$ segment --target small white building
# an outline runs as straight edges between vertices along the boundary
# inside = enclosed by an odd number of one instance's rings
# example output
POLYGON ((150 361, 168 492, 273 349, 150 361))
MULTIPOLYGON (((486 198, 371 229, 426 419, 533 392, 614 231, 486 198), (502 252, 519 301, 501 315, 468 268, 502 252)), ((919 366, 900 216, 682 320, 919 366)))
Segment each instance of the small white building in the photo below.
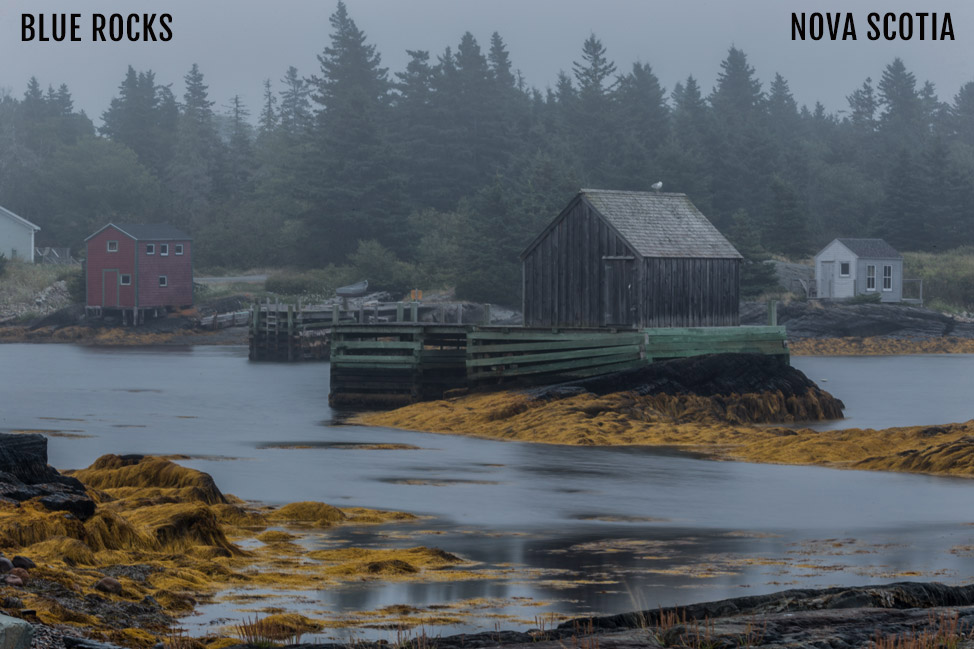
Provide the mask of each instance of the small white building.
POLYGON ((8 259, 16 258, 32 262, 34 261, 34 234, 41 228, 10 211, 0 206, 0 252, 8 259))
POLYGON ((883 239, 837 238, 830 243, 815 256, 816 297, 828 299, 835 298, 849 298, 859 295, 878 294, 882 302, 900 302, 903 298, 903 257, 883 239))

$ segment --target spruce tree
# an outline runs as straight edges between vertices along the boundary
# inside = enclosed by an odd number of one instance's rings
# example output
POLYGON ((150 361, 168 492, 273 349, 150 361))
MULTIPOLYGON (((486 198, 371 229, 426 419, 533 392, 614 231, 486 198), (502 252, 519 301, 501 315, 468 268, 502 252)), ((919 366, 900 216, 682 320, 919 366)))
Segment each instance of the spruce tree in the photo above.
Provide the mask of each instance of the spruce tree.
POLYGON ((311 78, 312 99, 317 106, 313 130, 314 148, 303 164, 304 177, 310 191, 313 208, 308 215, 307 261, 318 264, 341 261, 356 247, 358 240, 375 239, 398 254, 405 243, 402 229, 405 220, 400 212, 398 185, 386 132, 388 121, 389 87, 386 68, 381 67, 381 58, 349 15, 345 3, 340 1, 329 20, 332 30, 330 42, 319 56, 320 74, 311 78))

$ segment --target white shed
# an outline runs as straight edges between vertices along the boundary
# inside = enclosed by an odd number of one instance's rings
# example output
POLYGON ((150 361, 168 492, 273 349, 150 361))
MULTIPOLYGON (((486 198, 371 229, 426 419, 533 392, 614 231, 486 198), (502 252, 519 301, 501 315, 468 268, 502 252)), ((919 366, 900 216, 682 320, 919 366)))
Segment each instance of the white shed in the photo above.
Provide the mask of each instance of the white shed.
POLYGON ((36 225, 0 206, 0 252, 10 259, 16 258, 34 262, 34 234, 41 228, 36 225))
POLYGON ((900 302, 903 298, 903 257, 883 239, 837 238, 820 251, 815 257, 816 296, 820 298, 849 298, 859 295, 878 294, 882 302, 900 302))

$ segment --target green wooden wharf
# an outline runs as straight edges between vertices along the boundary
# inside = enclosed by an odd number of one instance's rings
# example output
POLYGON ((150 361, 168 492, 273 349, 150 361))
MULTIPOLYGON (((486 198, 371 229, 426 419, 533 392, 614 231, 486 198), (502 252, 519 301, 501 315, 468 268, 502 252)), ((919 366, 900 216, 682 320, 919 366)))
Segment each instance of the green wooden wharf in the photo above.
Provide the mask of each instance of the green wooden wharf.
MULTIPOLYGON (((769 303, 769 324, 765 326, 677 327, 628 329, 618 328, 556 328, 418 321, 420 309, 417 303, 392 303, 353 311, 289 304, 256 304, 251 316, 250 357, 254 360, 298 361, 307 360, 330 360, 330 403, 335 406, 386 407, 436 399, 474 389, 508 385, 551 384, 641 367, 656 361, 711 353, 746 352, 778 356, 785 364, 790 360, 784 327, 776 325, 774 302, 769 303)), ((462 320, 461 309, 453 305, 430 307, 436 312, 462 320)))

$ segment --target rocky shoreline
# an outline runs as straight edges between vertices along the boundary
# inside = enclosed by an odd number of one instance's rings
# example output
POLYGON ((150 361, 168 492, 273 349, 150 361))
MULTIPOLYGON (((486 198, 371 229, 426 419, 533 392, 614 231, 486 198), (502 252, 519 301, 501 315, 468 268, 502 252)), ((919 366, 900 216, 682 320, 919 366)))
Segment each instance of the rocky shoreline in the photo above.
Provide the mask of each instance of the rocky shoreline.
MULTIPOLYGON (((937 583, 903 582, 884 585, 818 589, 793 589, 765 595, 734 598, 679 607, 660 608, 602 617, 573 619, 551 629, 537 628, 525 632, 499 631, 431 638, 423 634, 407 638, 400 646, 410 649, 478 649, 486 647, 506 647, 510 649, 564 649, 568 646, 583 649, 652 649, 670 647, 729 649, 751 648, 840 649, 872 646, 911 648, 969 648, 974 646, 974 585, 952 587, 937 583)), ((348 649, 346 643, 292 644, 295 649, 348 649)), ((388 649, 389 643, 357 642, 359 649, 388 649)))

